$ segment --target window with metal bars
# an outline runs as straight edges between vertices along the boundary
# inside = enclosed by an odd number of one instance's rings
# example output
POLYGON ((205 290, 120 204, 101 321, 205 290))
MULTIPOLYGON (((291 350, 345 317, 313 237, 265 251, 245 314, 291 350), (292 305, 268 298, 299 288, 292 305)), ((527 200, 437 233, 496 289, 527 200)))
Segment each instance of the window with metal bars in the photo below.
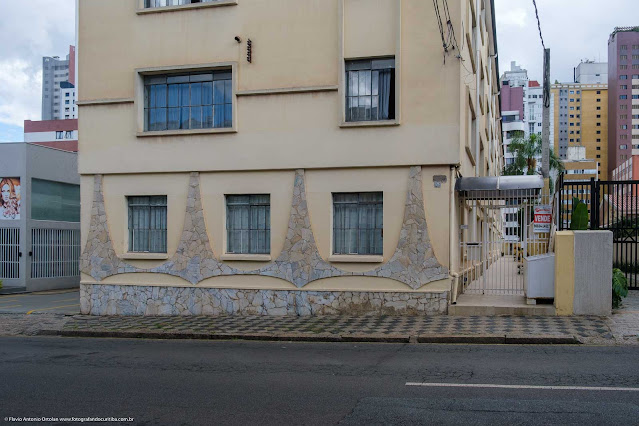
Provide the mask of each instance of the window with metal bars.
POLYGON ((395 58, 389 58, 385 59, 357 60, 346 61, 346 122, 395 120, 395 58))
POLYGON ((153 75, 144 77, 145 93, 145 131, 154 131, 221 128, 232 128, 233 117, 232 104, 232 70, 220 70, 185 74, 153 75))
POLYGON ((167 253, 167 196, 127 196, 129 214, 128 221, 129 241, 128 248, 129 252, 154 253, 167 253))
POLYGON ((226 195, 227 218, 226 222, 227 236, 227 253, 236 254, 270 254, 270 195, 266 194, 260 195, 226 195))
POLYGON ((333 193, 333 253, 344 255, 356 254, 361 255, 383 255, 383 192, 364 192, 362 193, 333 193))

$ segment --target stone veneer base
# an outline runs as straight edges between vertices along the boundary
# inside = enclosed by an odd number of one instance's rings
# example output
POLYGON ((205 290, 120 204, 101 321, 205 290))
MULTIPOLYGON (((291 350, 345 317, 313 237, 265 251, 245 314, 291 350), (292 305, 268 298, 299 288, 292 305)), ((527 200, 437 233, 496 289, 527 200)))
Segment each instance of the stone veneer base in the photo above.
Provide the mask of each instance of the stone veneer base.
POLYGON ((372 291, 322 291, 247 289, 229 289, 185 287, 133 286, 127 285, 80 284, 81 313, 91 315, 138 315, 161 316, 204 315, 265 315, 282 316, 337 315, 341 314, 356 315, 367 314, 390 315, 446 315, 448 306, 448 292, 394 292, 372 291))

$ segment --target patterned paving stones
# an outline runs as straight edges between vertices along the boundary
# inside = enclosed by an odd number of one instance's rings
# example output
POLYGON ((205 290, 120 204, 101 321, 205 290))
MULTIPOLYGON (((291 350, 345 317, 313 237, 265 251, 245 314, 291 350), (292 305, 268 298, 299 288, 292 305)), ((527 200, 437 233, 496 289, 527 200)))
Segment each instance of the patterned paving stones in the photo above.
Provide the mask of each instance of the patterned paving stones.
POLYGON ((116 317, 74 316, 64 325, 63 334, 74 335, 108 334, 126 337, 126 333, 147 337, 167 337, 222 338, 226 337, 241 338, 267 338, 277 340, 285 340, 289 338, 316 340, 321 337, 331 340, 351 340, 354 336, 366 340, 377 336, 408 341, 413 338, 464 336, 477 340, 484 336, 503 338, 505 344, 510 337, 521 339, 563 338, 567 343, 570 339, 584 343, 616 343, 604 317, 558 317, 554 318, 505 316, 497 317, 407 317, 373 316, 354 317, 344 316, 305 317, 222 316, 163 317, 145 317, 123 316, 116 317))

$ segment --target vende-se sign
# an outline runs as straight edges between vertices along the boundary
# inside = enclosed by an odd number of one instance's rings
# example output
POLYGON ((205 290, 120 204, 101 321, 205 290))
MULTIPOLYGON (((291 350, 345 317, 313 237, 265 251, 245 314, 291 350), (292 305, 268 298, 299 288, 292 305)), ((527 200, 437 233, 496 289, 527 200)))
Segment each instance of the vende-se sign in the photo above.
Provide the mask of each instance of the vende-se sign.
POLYGON ((534 207, 534 228, 533 233, 550 233, 552 218, 552 213, 551 206, 547 205, 540 205, 534 207))

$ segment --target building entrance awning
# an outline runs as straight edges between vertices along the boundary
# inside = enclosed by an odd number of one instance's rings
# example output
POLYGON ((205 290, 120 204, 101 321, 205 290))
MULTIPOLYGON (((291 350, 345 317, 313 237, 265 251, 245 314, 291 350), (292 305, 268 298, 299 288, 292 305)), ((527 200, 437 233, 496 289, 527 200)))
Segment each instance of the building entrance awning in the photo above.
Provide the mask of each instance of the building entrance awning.
POLYGON ((532 175, 528 176, 510 176, 488 177, 463 177, 456 180, 455 190, 467 200, 509 200, 525 198, 539 195, 544 186, 543 177, 538 175, 532 175))

